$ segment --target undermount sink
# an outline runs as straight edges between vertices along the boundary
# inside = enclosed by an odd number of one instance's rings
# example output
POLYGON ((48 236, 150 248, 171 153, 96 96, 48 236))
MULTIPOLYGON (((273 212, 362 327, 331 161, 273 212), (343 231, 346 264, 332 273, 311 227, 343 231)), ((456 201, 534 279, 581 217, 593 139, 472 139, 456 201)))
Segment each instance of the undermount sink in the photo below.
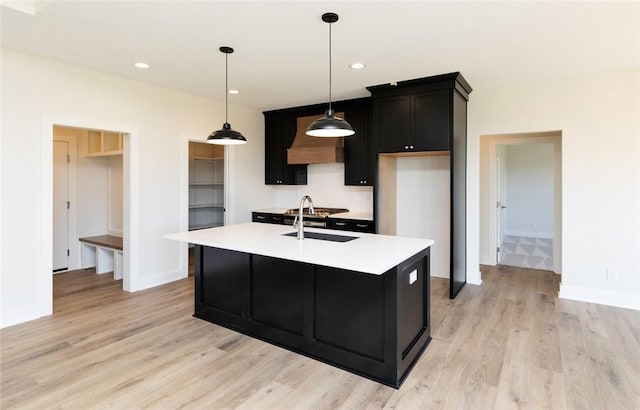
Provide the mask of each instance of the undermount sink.
MULTIPOLYGON (((311 239, 324 240, 336 242, 346 242, 359 238, 354 236, 338 235, 329 234, 314 232, 305 232, 304 235, 305 239, 311 239)), ((297 232, 291 232, 282 235, 285 236, 297 237, 297 232)))

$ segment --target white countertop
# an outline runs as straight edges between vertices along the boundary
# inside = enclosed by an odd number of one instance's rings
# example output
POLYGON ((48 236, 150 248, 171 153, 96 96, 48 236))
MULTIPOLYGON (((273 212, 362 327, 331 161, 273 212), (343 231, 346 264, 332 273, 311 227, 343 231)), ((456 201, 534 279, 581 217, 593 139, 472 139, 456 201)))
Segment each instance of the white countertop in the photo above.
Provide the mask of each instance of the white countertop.
POLYGON ((318 232, 336 235, 356 236, 359 238, 348 242, 336 242, 306 238, 302 241, 282 234, 296 231, 291 226, 259 223, 240 224, 165 235, 164 238, 190 243, 278 258, 380 275, 433 244, 433 240, 330 230, 305 227, 305 232, 318 232))
POLYGON ((266 213, 279 214, 283 214, 289 209, 285 208, 268 208, 264 209, 254 210, 252 212, 266 213))

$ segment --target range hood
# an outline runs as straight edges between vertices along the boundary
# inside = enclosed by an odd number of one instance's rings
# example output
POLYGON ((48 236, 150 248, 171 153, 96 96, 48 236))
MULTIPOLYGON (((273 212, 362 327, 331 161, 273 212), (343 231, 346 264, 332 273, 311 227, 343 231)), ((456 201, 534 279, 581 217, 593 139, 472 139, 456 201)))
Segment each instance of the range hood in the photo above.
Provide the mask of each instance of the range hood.
MULTIPOLYGON (((323 117, 323 115, 315 116, 297 117, 297 129, 295 138, 291 146, 287 151, 287 161, 289 165, 298 164, 337 163, 344 163, 344 142, 343 137, 312 137, 304 134, 310 124, 317 119, 323 117)), ((344 112, 334 114, 344 119, 344 112)))

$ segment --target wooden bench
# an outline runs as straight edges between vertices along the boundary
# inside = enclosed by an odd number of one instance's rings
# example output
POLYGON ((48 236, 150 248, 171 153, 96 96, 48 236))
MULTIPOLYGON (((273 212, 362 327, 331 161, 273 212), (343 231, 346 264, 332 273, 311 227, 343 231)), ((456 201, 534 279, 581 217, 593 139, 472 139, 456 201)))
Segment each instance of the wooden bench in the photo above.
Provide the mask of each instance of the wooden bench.
POLYGON ((114 280, 122 279, 123 269, 123 238, 110 235, 102 235, 98 236, 79 238, 81 245, 81 264, 83 269, 96 267, 96 273, 101 274, 113 271, 114 280))

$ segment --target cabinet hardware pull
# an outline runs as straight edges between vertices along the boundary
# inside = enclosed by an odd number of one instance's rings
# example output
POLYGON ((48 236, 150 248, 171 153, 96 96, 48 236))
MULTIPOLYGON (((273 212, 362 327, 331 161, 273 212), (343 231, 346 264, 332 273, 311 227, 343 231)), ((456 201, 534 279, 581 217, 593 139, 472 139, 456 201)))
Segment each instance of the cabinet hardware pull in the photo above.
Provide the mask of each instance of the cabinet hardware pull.
POLYGON ((409 146, 405 145, 404 148, 405 149, 409 149, 409 146))
POLYGON ((336 222, 336 225, 339 226, 346 226, 346 223, 342 222, 336 222))
POLYGON ((259 215, 255 217, 258 219, 265 219, 265 216, 261 216, 259 215))
POLYGON ((412 145, 411 144, 410 149, 414 149, 414 146, 412 145))
POLYGON ((368 227, 368 224, 357 224, 356 226, 361 228, 365 228, 368 227))

